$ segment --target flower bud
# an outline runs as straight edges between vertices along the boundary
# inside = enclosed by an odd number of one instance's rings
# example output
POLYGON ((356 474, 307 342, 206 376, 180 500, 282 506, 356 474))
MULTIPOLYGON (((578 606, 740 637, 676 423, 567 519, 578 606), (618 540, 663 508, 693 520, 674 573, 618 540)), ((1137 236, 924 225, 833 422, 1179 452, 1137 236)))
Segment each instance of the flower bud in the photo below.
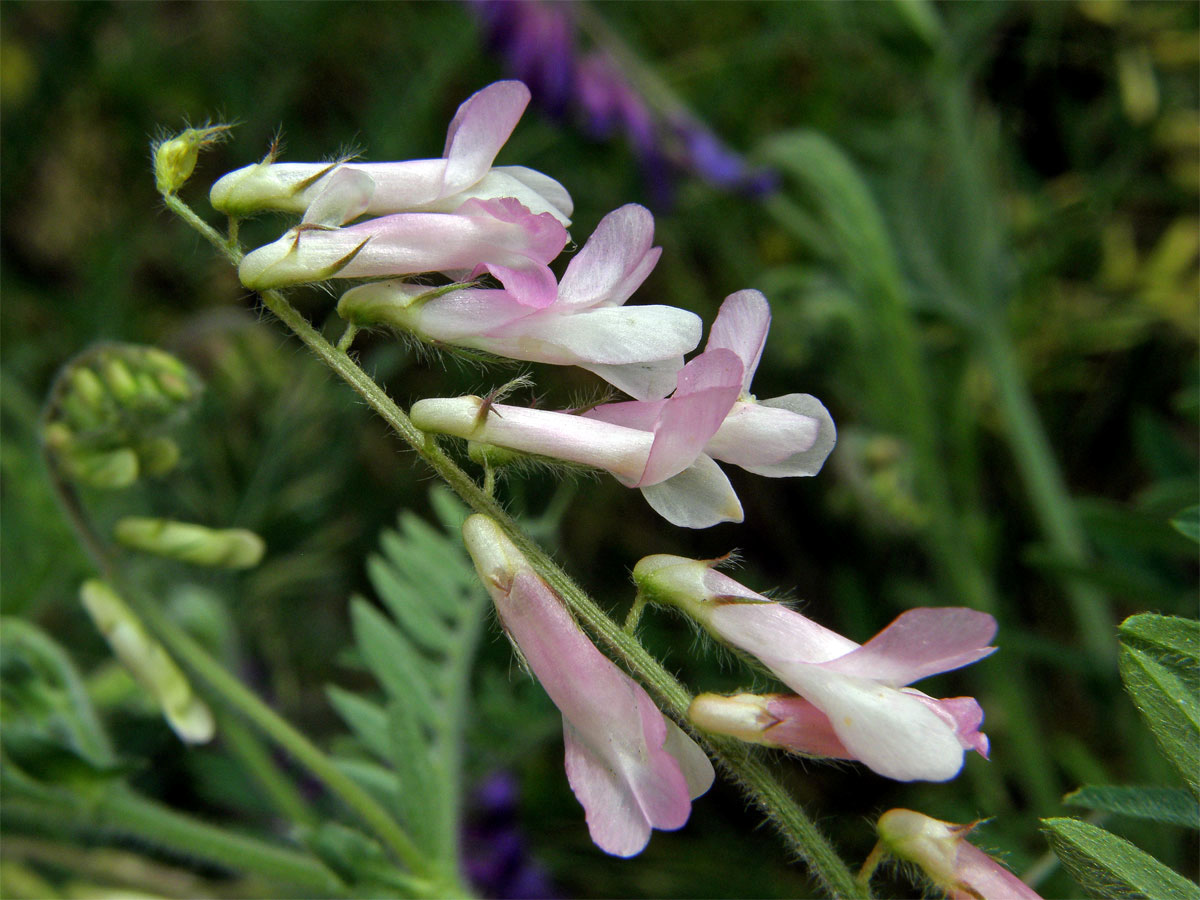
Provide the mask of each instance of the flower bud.
POLYGON ((967 841, 966 836, 978 823, 962 825, 941 821, 907 809, 894 809, 882 814, 876 825, 881 845, 894 857, 916 864, 952 900, 1040 900, 1040 896, 999 863, 967 841))
POLYGON ((265 544, 259 536, 245 529, 231 529, 217 530, 194 524, 163 519, 127 517, 116 522, 115 538, 126 547, 167 557, 192 564, 230 568, 251 568, 259 563, 265 550, 265 544))
POLYGON ((224 138, 229 126, 220 125, 197 129, 190 128, 172 138, 156 143, 153 148, 155 177, 158 190, 164 194, 174 194, 184 185, 194 170, 200 150, 224 138))
POLYGON ((93 451, 77 447, 73 447, 59 455, 68 474, 76 480, 95 488, 110 490, 124 489, 136 482, 139 474, 139 466, 137 454, 131 448, 120 448, 108 451, 93 451))
POLYGON ((121 344, 103 344, 86 352, 67 365, 55 386, 43 437, 46 447, 54 453, 64 473, 91 486, 111 489, 126 488, 142 475, 160 475, 173 469, 181 455, 177 444, 160 434, 197 399, 203 386, 197 377, 173 356, 155 348, 121 344))
POLYGON ((168 723, 181 739, 189 743, 204 743, 212 738, 215 726, 211 711, 194 693, 189 682, 158 641, 151 637, 135 614, 106 582, 90 580, 82 585, 80 595, 82 603, 95 624, 107 640, 114 653, 135 679, 158 702, 168 723))
POLYGON ((136 452, 140 471, 148 476, 157 477, 165 474, 174 469, 181 457, 181 452, 177 443, 172 439, 165 437, 157 437, 143 443, 136 448, 136 452))

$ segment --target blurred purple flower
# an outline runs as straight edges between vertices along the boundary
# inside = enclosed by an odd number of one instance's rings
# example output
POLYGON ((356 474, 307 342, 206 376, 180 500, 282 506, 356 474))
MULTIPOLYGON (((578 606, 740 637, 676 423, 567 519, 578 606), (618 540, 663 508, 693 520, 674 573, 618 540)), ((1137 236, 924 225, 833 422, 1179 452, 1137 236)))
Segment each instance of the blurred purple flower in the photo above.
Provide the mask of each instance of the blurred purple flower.
POLYGON ((556 896, 546 872, 529 854, 527 844, 518 822, 518 786, 513 774, 498 770, 477 785, 470 802, 463 831, 463 853, 466 872, 472 883, 483 896, 500 900, 523 898, 539 900, 556 896))
POLYGON ((572 110, 584 131, 601 140, 622 130, 639 161, 650 193, 659 206, 670 203, 674 176, 687 173, 718 187, 757 195, 774 190, 778 177, 770 170, 752 168, 700 121, 682 111, 654 110, 621 71, 615 60, 602 47, 580 54, 574 42, 575 25, 570 4, 548 0, 473 0, 472 5, 484 24, 489 43, 504 60, 509 70, 529 87, 535 100, 554 116, 564 117, 572 110))

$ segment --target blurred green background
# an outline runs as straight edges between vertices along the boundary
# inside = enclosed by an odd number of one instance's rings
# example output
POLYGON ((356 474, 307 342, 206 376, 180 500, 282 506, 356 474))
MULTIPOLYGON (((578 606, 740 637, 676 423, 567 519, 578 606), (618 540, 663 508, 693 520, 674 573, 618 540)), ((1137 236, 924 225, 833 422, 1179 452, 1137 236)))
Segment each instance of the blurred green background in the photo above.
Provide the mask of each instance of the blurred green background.
MULTIPOLYGON (((754 198, 679 173, 672 202, 654 207, 663 259, 634 300, 686 306, 710 321, 724 295, 751 286, 767 292, 775 319, 755 388, 761 398, 800 390, 822 398, 839 424, 840 444, 817 479, 775 482, 731 471, 747 521, 695 533, 671 528, 613 480, 510 479, 500 490, 577 579, 620 616, 633 598, 627 571, 648 552, 710 557, 741 549, 740 580, 759 590, 776 586, 816 619, 861 642, 911 605, 984 605, 1000 619, 999 653, 973 668, 921 685, 934 696, 977 695, 987 712, 993 759, 969 758, 963 776, 948 785, 895 785, 859 768, 778 760, 788 783, 855 865, 871 850, 873 817, 897 805, 958 822, 995 816, 978 838, 1021 874, 1046 853, 1036 818, 1067 813, 1057 798, 1082 783, 1176 783, 1095 643, 1134 611, 1196 614, 1196 549, 1168 521, 1197 500, 1198 9, 1189 3, 743 3, 596 3, 600 40, 615 40, 637 60, 634 82, 663 89, 735 148, 782 171, 779 190, 754 198), (1033 408, 1072 500, 1028 486, 1029 430, 1013 421, 1033 408), (800 128, 840 146, 854 179, 785 140, 800 128), (1048 524, 1066 519, 1084 553, 1066 552, 1048 524), (843 203, 859 189, 879 207, 878 223, 843 203)), ((240 673, 323 746, 345 732, 324 698, 325 683, 370 689, 346 664, 348 596, 369 591, 363 561, 401 509, 426 513, 429 478, 369 411, 261 313, 229 267, 160 205, 149 168, 153 136, 214 118, 238 123, 231 140, 205 155, 183 196, 207 215, 206 188, 221 173, 259 159, 279 133, 287 161, 326 159, 352 147, 372 161, 438 156, 456 104, 506 72, 470 6, 454 3, 9 3, 0 22, 3 490, 3 612, 37 621, 95 675, 108 652, 77 608, 76 589, 91 570, 56 508, 37 453, 36 417, 58 367, 98 339, 157 344, 192 364, 209 386, 185 433, 185 464, 169 478, 124 495, 91 497, 102 520, 135 511, 253 529, 268 541, 267 562, 246 576, 150 573, 175 610, 219 608, 240 673)), ((658 835, 635 862, 610 860, 592 847, 562 772, 555 711, 511 664, 507 644, 492 627, 482 644, 469 768, 474 779, 504 768, 520 779, 519 821, 531 852, 563 896, 802 896, 814 889, 732 788, 720 787, 698 802, 684 831, 658 835)), ((565 183, 576 201, 573 239, 580 244, 605 213, 626 202, 651 202, 636 156, 619 137, 602 142, 532 106, 498 161, 538 168, 565 183)), ((157 718, 115 707, 112 730, 142 789, 210 819, 270 831, 270 818, 247 795, 219 745, 185 752, 157 718)), ((399 402, 491 388, 512 374, 424 358, 382 334, 357 339, 361 361, 399 402)), ((747 686, 748 672, 699 643, 680 620, 650 613, 645 639, 696 690, 747 686)), ((1189 832, 1106 822, 1187 875, 1198 863, 1189 832)), ((595 388, 587 373, 534 367, 539 392, 553 405, 595 388)), ((314 289, 293 299, 333 339, 340 331, 330 296, 314 289)), ((274 239, 284 223, 268 219, 246 226, 248 244, 274 239)), ((1040 887, 1047 896, 1073 896, 1073 883, 1056 871, 1040 887)))

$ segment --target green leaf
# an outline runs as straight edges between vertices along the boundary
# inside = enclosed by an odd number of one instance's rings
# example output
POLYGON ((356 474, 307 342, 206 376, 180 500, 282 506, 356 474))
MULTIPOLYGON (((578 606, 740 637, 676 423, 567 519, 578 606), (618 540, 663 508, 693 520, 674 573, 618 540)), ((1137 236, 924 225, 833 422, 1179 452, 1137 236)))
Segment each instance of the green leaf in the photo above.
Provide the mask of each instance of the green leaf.
POLYGON ((335 710, 355 734, 364 747, 385 763, 391 761, 392 744, 388 731, 387 715, 381 707, 345 690, 329 684, 326 688, 327 696, 335 710))
POLYGON ((485 618, 487 597, 461 544, 460 527, 468 512, 452 498, 435 494, 431 501, 440 519, 453 529, 448 535, 408 512, 401 514, 399 531, 385 531, 380 538, 382 553, 369 558, 368 575, 388 615, 360 596, 351 601, 351 616, 357 656, 378 681, 387 699, 383 707, 336 688, 329 689, 330 700, 366 749, 390 768, 343 758, 341 763, 357 780, 397 809, 408 833, 431 857, 455 865, 460 800, 460 769, 472 659, 485 618))
POLYGON ((1113 786, 1087 785, 1063 797, 1066 804, 1125 816, 1200 829, 1200 803, 1183 789, 1137 786, 1113 786))
POLYGON ((1154 735, 1161 749, 1196 794, 1200 797, 1200 621, 1142 613, 1128 619, 1120 626, 1121 642, 1120 670, 1127 689, 1154 735))
MULTIPOLYGON (((444 651, 453 636, 434 607, 424 599, 426 590, 416 590, 411 579, 403 576, 396 566, 377 556, 368 558, 367 569, 369 578, 379 596, 386 598, 387 608, 403 631, 426 652, 432 655, 444 651)), ((387 550, 387 539, 399 540, 395 533, 384 536, 384 546, 387 550)), ((427 592, 437 596, 436 588, 427 592)))
POLYGON ((433 695, 426 673, 427 664, 415 647, 397 631, 382 613, 360 598, 356 598, 351 605, 351 616, 355 639, 369 668, 380 681, 389 696, 404 699, 422 721, 433 722, 436 718, 433 695))
POLYGON ((763 145, 762 154, 765 160, 783 170, 812 201, 825 226, 835 234, 843 261, 867 285, 882 286, 898 294, 902 291, 899 262, 884 219, 866 183, 852 162, 841 149, 819 132, 806 130, 798 130, 774 136, 763 145))
POLYGON ((1194 541, 1200 543, 1200 505, 1194 505, 1182 511, 1170 520, 1170 524, 1180 533, 1194 541))
MULTIPOLYGON (((439 771, 434 757, 440 751, 410 709, 400 701, 389 705, 387 716, 392 749, 392 761, 400 782, 399 794, 402 817, 418 844, 435 856, 444 858, 453 853, 453 846, 444 846, 447 824, 445 820, 447 811, 444 804, 447 782, 445 770, 439 771)), ((451 826, 450 835, 455 834, 451 826)))
POLYGON ((1128 842, 1100 828, 1074 819, 1053 818, 1041 820, 1049 842, 1063 864, 1089 897, 1099 900, 1122 900, 1138 898, 1152 898, 1156 900, 1197 900, 1200 896, 1200 888, 1128 842))

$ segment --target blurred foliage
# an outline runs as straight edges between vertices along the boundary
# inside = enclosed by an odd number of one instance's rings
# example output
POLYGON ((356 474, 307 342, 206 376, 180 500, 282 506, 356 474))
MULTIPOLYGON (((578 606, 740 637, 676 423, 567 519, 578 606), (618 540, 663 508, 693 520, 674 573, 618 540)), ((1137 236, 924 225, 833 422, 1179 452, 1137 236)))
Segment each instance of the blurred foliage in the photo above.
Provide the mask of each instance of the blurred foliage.
MULTIPOLYGON (((1046 852, 1035 820, 1066 812, 1035 800, 1009 721, 988 685, 1020 672, 1055 792, 1082 784, 1179 784, 1116 682, 1082 648, 1063 590, 1083 583, 1109 598, 1114 649, 1118 622, 1132 612, 1195 613, 1196 549, 1170 522, 1197 502, 1200 97, 1197 5, 1090 1, 1058 4, 604 3, 593 10, 659 80, 731 146, 747 153, 801 127, 841 148, 879 208, 922 361, 954 522, 999 601, 1001 652, 972 671, 941 678, 931 693, 977 693, 987 712, 993 760, 973 759, 952 785, 894 785, 857 768, 779 761, 786 780, 853 862, 871 849, 870 820, 887 807, 910 807, 953 822, 995 815, 987 838, 1019 874, 1046 852), (1047 545, 1017 471, 993 367, 978 338, 988 320, 1006 328, 1092 551, 1090 562, 1070 561, 1047 545)), ((38 448, 39 409, 61 365, 97 340, 152 344, 179 356, 208 386, 176 439, 182 461, 159 481, 116 495, 84 494, 102 528, 132 514, 254 530, 270 548, 262 565, 248 573, 198 572, 170 562, 126 560, 173 615, 323 746, 346 737, 323 692, 351 643, 349 595, 371 592, 364 557, 399 509, 428 515, 426 477, 354 396, 265 320, 225 263, 160 208, 149 167, 148 140, 163 130, 223 117, 239 123, 230 140, 205 154, 183 196, 205 212, 204 187, 223 172, 261 157, 278 132, 288 160, 324 159, 354 147, 373 160, 436 156, 456 104, 505 72, 487 53, 470 6, 450 3, 7 3, 0 32, 2 380, 3 610, 53 634, 79 666, 122 759, 145 760, 132 780, 146 793, 209 818, 269 831, 278 821, 223 747, 187 752, 111 672, 103 645, 73 604, 89 566, 56 508, 38 448)), ((927 551, 931 512, 910 411, 897 403, 889 348, 896 337, 796 193, 790 218, 773 205, 683 179, 669 208, 655 209, 662 262, 635 299, 690 307, 710 321, 723 295, 748 286, 766 291, 776 316, 756 385, 761 396, 808 391, 827 403, 844 438, 818 479, 771 482, 733 473, 747 522, 692 534, 664 528, 636 494, 603 480, 556 486, 544 476, 502 484, 508 502, 600 600, 622 615, 633 596, 627 568, 650 551, 713 557, 740 546, 747 585, 791 590, 813 617, 861 641, 910 605, 956 603, 927 551)), ((520 777, 519 825, 564 896, 804 896, 813 887, 724 785, 700 800, 684 831, 657 835, 638 861, 615 862, 592 848, 564 777, 554 710, 514 666, 494 627, 482 639, 466 753, 472 779, 502 767, 520 777)), ((575 242, 618 204, 647 201, 643 178, 627 146, 597 142, 531 109, 500 156, 558 177, 576 198, 575 242)), ((452 364, 426 365, 384 336, 358 337, 360 360, 399 401, 487 388, 511 376, 452 364)), ((703 653, 677 619, 648 617, 645 640, 690 686, 716 690, 743 685, 745 674, 703 653)), ((1197 869, 1195 842, 1168 824, 1108 823, 1185 875, 1197 869)), ((63 885, 71 871, 5 836, 5 885, 63 885)), ((586 373, 533 368, 548 404, 592 388, 586 373)), ((315 291, 294 298, 333 337, 333 299, 315 291)), ((244 227, 247 243, 275 238, 281 222, 269 218, 244 227)), ((1038 887, 1047 896, 1072 896, 1078 889, 1059 871, 1038 887)), ((4 660, 25 669, 36 664, 25 650, 4 660)), ((49 696, 66 717, 61 679, 49 696)))

